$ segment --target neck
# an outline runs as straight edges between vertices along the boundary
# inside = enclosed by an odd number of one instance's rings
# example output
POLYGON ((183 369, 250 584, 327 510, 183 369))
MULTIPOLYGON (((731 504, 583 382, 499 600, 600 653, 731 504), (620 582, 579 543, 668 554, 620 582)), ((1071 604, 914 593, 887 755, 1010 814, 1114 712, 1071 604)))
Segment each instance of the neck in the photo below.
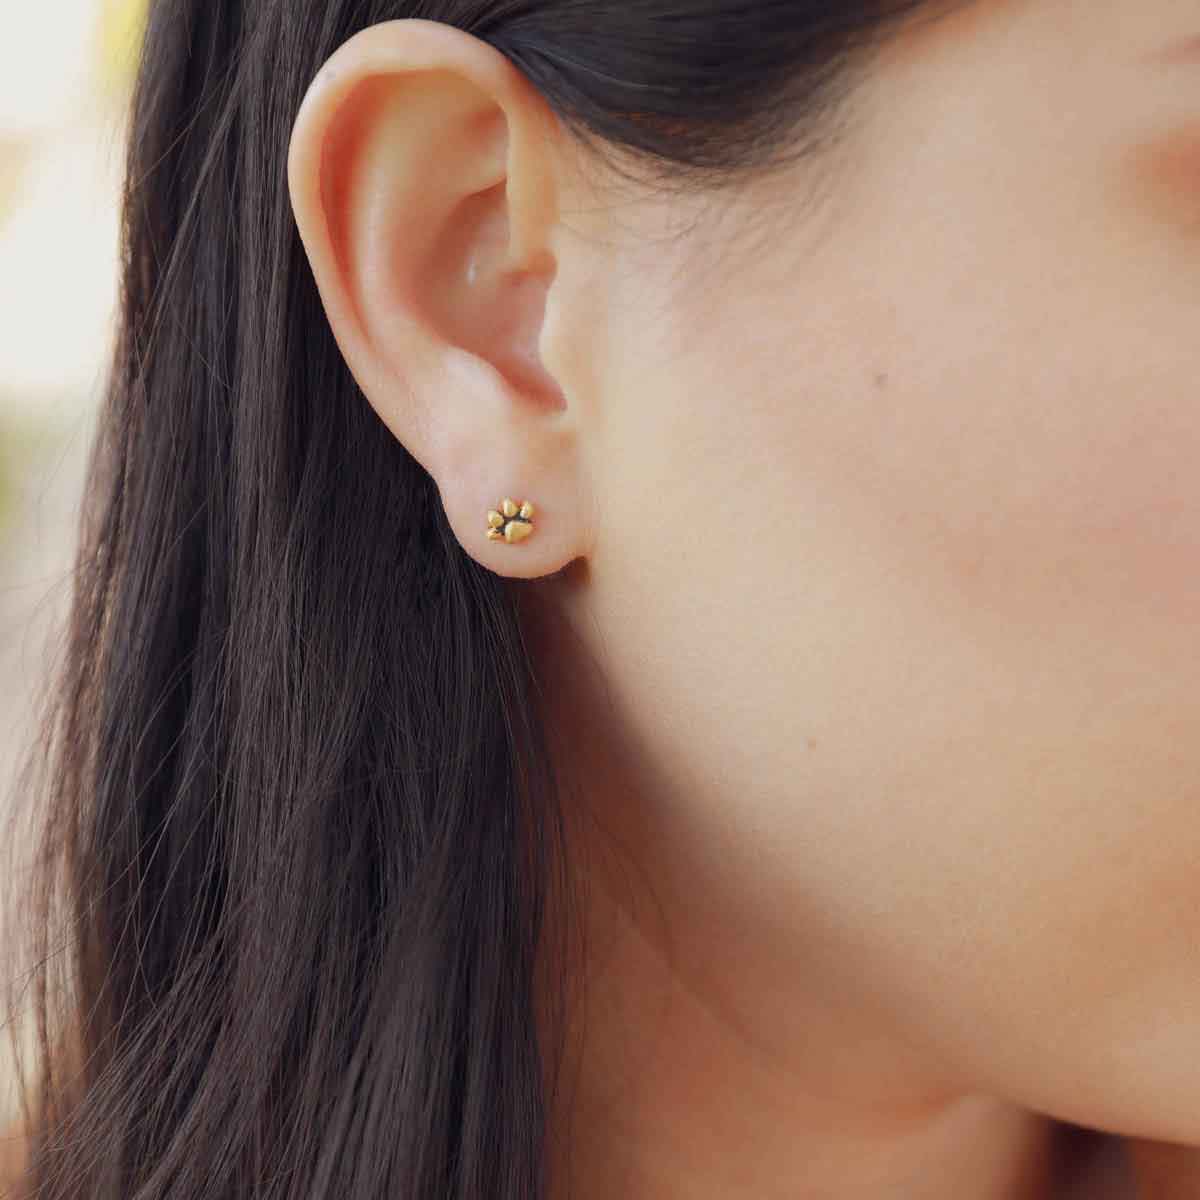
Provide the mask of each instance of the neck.
MULTIPOLYGON (((593 889, 588 935, 594 954, 568 1025, 568 1050, 561 1077, 564 1083, 552 1112, 551 1199, 597 1200, 619 1195, 630 1200, 825 1200, 1057 1200, 1062 1194, 1063 1157, 1056 1123, 986 1095, 926 1088, 915 1077, 907 1090, 890 1071, 885 1050, 881 1055, 881 1086, 873 1093, 859 1084, 852 1096, 843 1081, 829 1074, 830 1045, 814 1046, 810 1072, 768 1054, 674 970, 619 906, 597 921, 598 891, 593 889)), ((861 1057, 861 1050, 846 1049, 847 1063, 861 1057)))
POLYGON ((535 611, 525 625, 538 658, 543 695, 553 698, 553 712, 543 712, 555 774, 563 788, 571 894, 550 898, 549 925, 584 934, 581 954, 568 944, 569 963, 542 957, 539 990, 546 1033, 565 1033, 564 1058, 549 1085, 549 1200, 623 1197, 627 1200, 1008 1200, 1130 1200, 1136 1166, 1139 1200, 1176 1200, 1200 1194, 1198 1155, 1141 1142, 1137 1159, 1127 1157, 1120 1139, 1068 1126, 982 1091, 941 1071, 926 1049, 909 1044, 863 978, 840 978, 841 944, 808 943, 800 967, 783 972, 776 943, 759 944, 753 928, 696 887, 692 872, 663 869, 672 853, 698 855, 684 823, 654 824, 655 807, 674 813, 688 801, 636 754, 637 738, 587 684, 587 657, 548 633, 554 624, 535 611), (1197 1171, 1180 1191, 1184 1167, 1197 1171))

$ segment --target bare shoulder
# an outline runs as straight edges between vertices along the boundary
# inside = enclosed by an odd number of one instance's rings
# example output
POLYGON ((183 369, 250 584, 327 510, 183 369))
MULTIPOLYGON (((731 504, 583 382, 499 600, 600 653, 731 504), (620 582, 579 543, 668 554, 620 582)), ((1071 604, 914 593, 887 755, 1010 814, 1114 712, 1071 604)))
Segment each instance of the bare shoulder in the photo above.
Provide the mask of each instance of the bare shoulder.
POLYGON ((3 1126, 0 1130, 0 1198, 16 1193, 18 1186, 24 1175, 27 1167, 28 1145, 23 1122, 18 1119, 3 1126))
MULTIPOLYGON (((0 1127, 0 1200, 5 1200, 18 1194, 29 1168, 31 1144, 29 1132, 22 1117, 6 1117, 0 1127)), ((84 1060, 79 1041, 79 1023, 72 1020, 56 1040, 51 1056, 51 1065, 56 1076, 67 1081, 78 1077, 84 1060)), ((28 1098, 36 1120, 43 1093, 42 1080, 38 1080, 28 1098)))

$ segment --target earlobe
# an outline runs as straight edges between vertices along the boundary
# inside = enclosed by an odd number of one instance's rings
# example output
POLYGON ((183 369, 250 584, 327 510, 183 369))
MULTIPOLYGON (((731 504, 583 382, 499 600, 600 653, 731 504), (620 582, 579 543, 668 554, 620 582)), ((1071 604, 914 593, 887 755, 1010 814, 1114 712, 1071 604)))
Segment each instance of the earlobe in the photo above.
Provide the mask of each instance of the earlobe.
POLYGON ((288 178, 296 221, 328 319, 351 372, 381 419, 436 479, 448 515, 467 551, 494 570, 527 577, 553 573, 580 554, 590 535, 582 528, 575 424, 559 383, 543 366, 538 352, 547 298, 557 270, 550 244, 558 214, 552 142, 545 102, 513 65, 491 46, 452 27, 419 20, 396 20, 365 28, 339 47, 313 82, 297 114, 289 147, 288 178), (538 521, 502 540, 489 536, 488 513, 512 496, 537 506, 538 521))

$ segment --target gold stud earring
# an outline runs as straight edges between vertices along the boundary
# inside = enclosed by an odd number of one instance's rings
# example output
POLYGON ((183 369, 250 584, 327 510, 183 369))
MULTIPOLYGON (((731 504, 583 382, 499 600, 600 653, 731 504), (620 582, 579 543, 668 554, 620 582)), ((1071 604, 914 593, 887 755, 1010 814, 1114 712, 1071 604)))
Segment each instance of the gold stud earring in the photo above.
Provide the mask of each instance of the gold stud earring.
POLYGON ((489 540, 513 543, 522 541, 531 535, 533 531, 532 518, 534 514, 534 506, 526 500, 519 505, 510 498, 505 498, 501 503, 498 510, 490 510, 487 515, 488 525, 486 535, 489 540))

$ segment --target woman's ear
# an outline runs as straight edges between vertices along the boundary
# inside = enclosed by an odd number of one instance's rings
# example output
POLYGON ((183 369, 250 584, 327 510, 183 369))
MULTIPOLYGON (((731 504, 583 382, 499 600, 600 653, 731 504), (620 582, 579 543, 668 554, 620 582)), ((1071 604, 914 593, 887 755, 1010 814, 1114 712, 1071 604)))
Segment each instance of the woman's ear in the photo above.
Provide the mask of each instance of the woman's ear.
POLYGON ((575 411, 541 360, 540 346, 547 296, 557 272, 552 246, 559 201, 555 154, 561 132, 543 98, 514 65, 486 42, 445 24, 415 19, 385 21, 360 31, 338 48, 309 87, 293 125, 287 173, 295 219, 335 338, 362 391, 385 424, 436 480, 450 523, 469 554, 500 574, 529 578, 554 573, 588 550, 592 540, 575 411), (488 536, 489 516, 506 498, 533 505, 532 533, 518 542, 488 536))

